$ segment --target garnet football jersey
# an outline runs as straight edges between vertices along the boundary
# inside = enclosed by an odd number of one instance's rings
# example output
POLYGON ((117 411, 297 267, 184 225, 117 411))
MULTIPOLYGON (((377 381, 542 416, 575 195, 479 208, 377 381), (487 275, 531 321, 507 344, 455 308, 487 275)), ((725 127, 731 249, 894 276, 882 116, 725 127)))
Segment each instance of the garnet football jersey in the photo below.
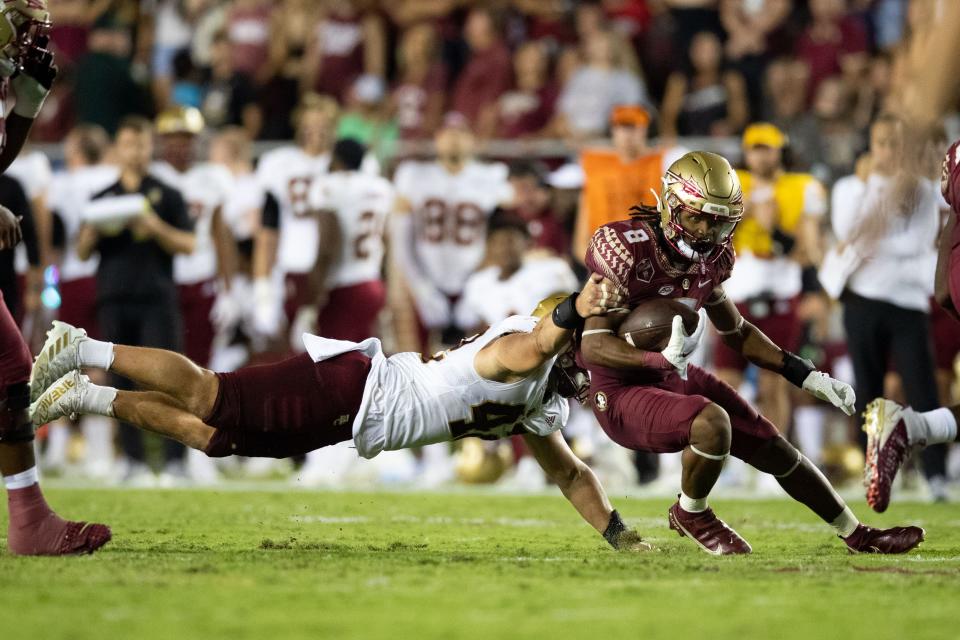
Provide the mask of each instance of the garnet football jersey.
POLYGON ((395 198, 393 185, 383 177, 357 172, 342 172, 338 171, 315 180, 310 195, 310 206, 316 210, 332 210, 336 216, 339 224, 341 237, 341 252, 328 274, 326 286, 332 289, 380 279, 384 252, 384 229, 388 215, 393 209, 395 198))
MULTIPOLYGON (((658 229, 648 222, 638 218, 609 223, 599 228, 592 238, 584 261, 588 268, 621 286, 628 293, 627 306, 632 309, 642 302, 654 298, 675 298, 698 311, 709 298, 714 289, 729 277, 733 267, 735 254, 731 247, 727 246, 715 260, 702 263, 687 263, 682 267, 671 263, 669 256, 658 235, 658 229)), ((618 371, 597 367, 590 367, 592 385, 613 380, 630 380, 639 383, 662 379, 664 372, 650 371, 618 371)))
POLYGON ((459 173, 451 174, 437 162, 420 162, 408 161, 398 166, 394 180, 398 195, 410 202, 414 222, 416 258, 435 287, 447 295, 459 295, 469 275, 475 271, 484 257, 487 223, 489 217, 498 205, 509 202, 514 195, 507 178, 507 167, 499 163, 488 164, 470 161, 459 173))

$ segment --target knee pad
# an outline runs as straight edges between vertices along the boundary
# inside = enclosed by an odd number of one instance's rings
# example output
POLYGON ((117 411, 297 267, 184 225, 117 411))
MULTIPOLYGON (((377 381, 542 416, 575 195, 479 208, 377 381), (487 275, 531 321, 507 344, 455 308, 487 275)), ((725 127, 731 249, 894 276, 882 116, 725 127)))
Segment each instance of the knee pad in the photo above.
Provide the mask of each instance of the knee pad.
POLYGON ((34 436, 34 428, 29 415, 29 383, 18 383, 7 387, 6 398, 0 401, 0 443, 11 444, 33 441, 34 436))

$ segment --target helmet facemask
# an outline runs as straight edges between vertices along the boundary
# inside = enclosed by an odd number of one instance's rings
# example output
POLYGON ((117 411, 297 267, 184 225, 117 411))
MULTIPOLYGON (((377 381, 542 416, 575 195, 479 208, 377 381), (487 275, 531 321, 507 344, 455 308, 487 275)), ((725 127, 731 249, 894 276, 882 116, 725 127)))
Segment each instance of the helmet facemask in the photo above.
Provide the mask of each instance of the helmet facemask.
POLYGON ((0 69, 0 75, 11 75, 22 67, 28 57, 41 57, 53 55, 47 50, 51 26, 45 0, 4 0, 0 13, 0 69))
POLYGON ((548 389, 553 391, 562 397, 568 398, 574 398, 582 405, 588 400, 590 384, 589 374, 576 363, 574 347, 572 343, 559 354, 549 374, 548 381, 548 389))

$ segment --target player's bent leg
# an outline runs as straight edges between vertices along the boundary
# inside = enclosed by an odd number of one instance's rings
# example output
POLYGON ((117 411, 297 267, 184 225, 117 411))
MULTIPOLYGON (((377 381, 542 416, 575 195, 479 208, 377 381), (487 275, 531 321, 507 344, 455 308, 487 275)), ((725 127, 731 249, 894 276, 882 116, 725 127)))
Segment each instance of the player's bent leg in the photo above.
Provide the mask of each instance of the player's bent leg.
POLYGON ((850 552, 893 554, 907 552, 919 545, 924 539, 924 529, 914 526, 877 529, 861 524, 819 469, 782 437, 778 436, 759 447, 748 462, 757 469, 773 474, 790 497, 807 506, 832 527, 844 542, 850 552))
POLYGON ((111 531, 106 525, 67 521, 61 518, 46 503, 39 485, 33 445, 33 426, 29 417, 30 389, 30 353, 4 303, 0 293, 0 469, 7 491, 9 522, 7 534, 7 545, 11 552, 18 555, 63 555, 94 552, 111 539, 111 531))
POLYGON ((750 553, 752 549, 744 539, 715 515, 712 509, 708 508, 706 498, 718 479, 724 463, 729 454, 731 441, 731 425, 727 413, 716 404, 710 403, 693 420, 690 430, 690 444, 684 449, 681 460, 683 466, 680 498, 668 512, 670 527, 683 536, 688 536, 707 552, 716 555, 750 553))
POLYGON ((117 419, 177 441, 189 447, 202 451, 207 447, 215 432, 214 428, 205 424, 202 419, 182 406, 171 396, 155 391, 143 392, 118 391, 112 404, 113 414, 117 419))

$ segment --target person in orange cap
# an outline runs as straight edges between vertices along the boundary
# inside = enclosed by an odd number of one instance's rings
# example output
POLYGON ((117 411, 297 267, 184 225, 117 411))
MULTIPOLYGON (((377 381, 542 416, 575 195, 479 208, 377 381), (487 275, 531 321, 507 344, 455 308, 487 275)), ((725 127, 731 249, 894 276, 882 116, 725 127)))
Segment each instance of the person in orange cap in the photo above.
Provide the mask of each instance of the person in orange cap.
POLYGON ((573 240, 573 255, 582 262, 591 236, 602 225, 627 217, 632 206, 640 204, 652 206, 656 204, 654 191, 659 192, 660 178, 671 163, 684 154, 685 150, 677 147, 654 149, 648 146, 647 134, 651 118, 647 110, 638 105, 620 105, 612 110, 610 119, 612 148, 587 149, 582 152, 580 162, 584 175, 584 185, 573 240))

